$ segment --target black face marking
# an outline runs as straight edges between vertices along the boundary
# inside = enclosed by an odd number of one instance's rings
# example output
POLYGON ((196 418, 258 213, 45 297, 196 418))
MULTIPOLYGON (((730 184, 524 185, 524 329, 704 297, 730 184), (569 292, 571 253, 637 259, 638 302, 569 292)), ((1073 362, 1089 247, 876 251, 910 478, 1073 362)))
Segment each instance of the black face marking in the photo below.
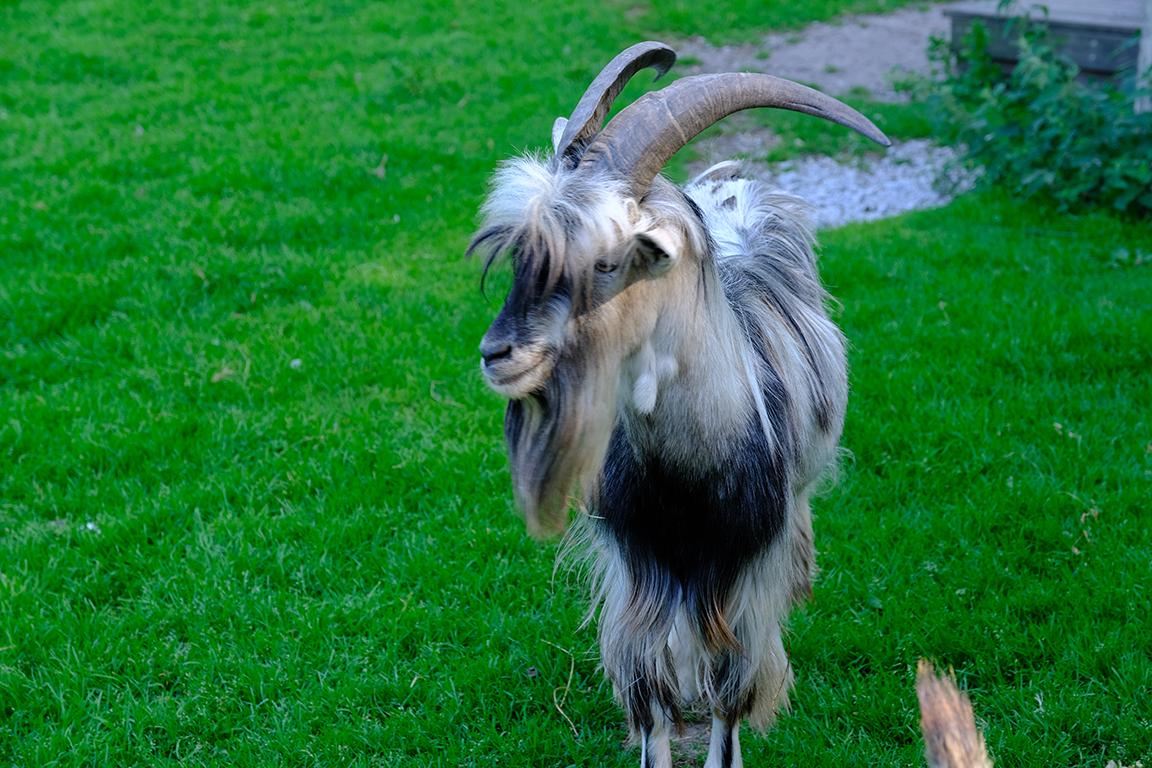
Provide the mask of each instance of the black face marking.
MULTIPOLYGON (((489 273, 496 263, 505 259, 510 262, 513 274, 513 284, 506 303, 523 315, 529 314, 534 306, 541 306, 553 297, 559 295, 577 301, 590 293, 591 276, 574 275, 565 260, 566 236, 552 237, 538 233, 520 232, 508 227, 493 226, 483 230, 474 237, 466 252, 467 256, 485 252, 485 258, 481 279, 481 290, 484 291, 489 273)), ((575 228, 576 222, 565 222, 575 228)))

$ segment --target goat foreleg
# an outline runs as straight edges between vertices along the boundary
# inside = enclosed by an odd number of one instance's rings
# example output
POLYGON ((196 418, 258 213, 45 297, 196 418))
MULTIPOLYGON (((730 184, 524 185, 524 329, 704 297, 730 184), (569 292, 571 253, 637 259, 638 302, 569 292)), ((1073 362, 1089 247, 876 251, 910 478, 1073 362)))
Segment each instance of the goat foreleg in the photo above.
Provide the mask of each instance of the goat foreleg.
MULTIPOLYGON (((743 768, 739 739, 740 724, 746 716, 753 728, 764 729, 775 719, 778 710, 787 706, 787 695, 792 683, 792 673, 782 641, 781 625, 799 583, 807 586, 811 556, 811 536, 795 544, 791 539, 800 532, 790 529, 760 560, 747 568, 728 597, 727 612, 740 649, 720 652, 712 659, 707 697, 714 711, 709 752, 705 768, 743 768), (803 570, 802 576, 795 573, 797 567, 803 570)), ((794 523, 801 529, 806 519, 794 523)))
POLYGON ((641 768, 672 768, 671 741, 671 723, 661 709, 657 706, 653 707, 651 727, 641 731, 641 768))
POLYGON ((709 750, 705 768, 743 768, 743 763, 740 749, 739 738, 740 717, 723 717, 719 715, 713 715, 709 750))
POLYGON ((680 720, 680 695, 673 656, 668 644, 676 608, 680 600, 679 588, 670 577, 651 566, 637 579, 635 571, 613 545, 605 549, 599 564, 605 577, 599 631, 602 661, 626 715, 631 732, 638 739, 641 749, 641 768, 672 768, 671 751, 671 730, 680 720))

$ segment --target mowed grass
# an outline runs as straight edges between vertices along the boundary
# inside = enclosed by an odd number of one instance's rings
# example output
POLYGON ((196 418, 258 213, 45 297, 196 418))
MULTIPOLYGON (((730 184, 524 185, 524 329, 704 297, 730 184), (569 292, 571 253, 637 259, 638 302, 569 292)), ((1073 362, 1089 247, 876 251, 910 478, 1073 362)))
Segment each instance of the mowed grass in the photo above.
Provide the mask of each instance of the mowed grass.
MULTIPOLYGON (((569 110, 590 76, 615 51, 643 36, 698 32, 728 40, 755 24, 796 23, 861 4, 815 2, 702 9, 699 28, 677 7, 567 4, 407 7, 398 4, 206 3, 163 9, 97 0, 56 4, 6 0, 0 17, 0 765, 379 766, 627 766, 636 762, 599 669, 579 583, 553 574, 554 546, 528 542, 512 509, 500 435, 501 401, 485 392, 475 371, 475 347, 500 298, 479 294, 476 267, 461 258, 488 175, 500 157, 545 143, 552 117, 569 110), (707 27, 726 12, 740 13, 740 29, 707 27)), ((744 739, 748 765, 916 765, 921 760, 911 676, 921 655, 953 668, 972 696, 994 755, 1006 766, 1100 766, 1152 758, 1152 546, 1147 505, 1152 479, 1152 266, 1148 225, 1100 214, 1076 217, 987 193, 939 210, 824 234, 823 266, 852 346, 853 395, 842 478, 816 505, 822 571, 813 605, 796 614, 788 644, 798 680, 793 709, 768 736, 744 739)))

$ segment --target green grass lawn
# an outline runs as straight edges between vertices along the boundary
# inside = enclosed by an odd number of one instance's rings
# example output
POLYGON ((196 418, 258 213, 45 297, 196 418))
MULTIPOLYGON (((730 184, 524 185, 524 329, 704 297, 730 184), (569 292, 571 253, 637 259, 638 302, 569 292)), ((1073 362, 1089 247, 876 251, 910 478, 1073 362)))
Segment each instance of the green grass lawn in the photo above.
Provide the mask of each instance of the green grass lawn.
MULTIPOLYGON (((25 766, 632 766, 620 717, 599 671, 580 584, 552 573, 555 547, 528 541, 513 511, 501 437, 501 402, 480 384, 475 348, 500 299, 478 293, 477 265, 461 258, 488 175, 500 157, 545 143, 553 116, 569 111, 591 75, 616 51, 642 37, 702 33, 721 40, 885 2, 825 0, 735 4, 430 4, 418 11, 400 3, 204 2, 166 8, 106 0, 56 3, 0 0, 0 765, 25 766)), ((921 760, 912 679, 919 656, 954 668, 983 721, 992 753, 1004 766, 1098 766, 1152 759, 1152 542, 1147 505, 1152 484, 1152 230, 1105 214, 1070 216, 988 191, 939 210, 825 233, 822 263, 852 347, 853 394, 841 482, 815 506, 822 571, 813 604, 796 614, 788 643, 798 678, 793 710, 769 736, 745 739, 749 766, 917 765, 921 760)), ((897 125, 918 125, 915 115, 885 111, 897 125)))

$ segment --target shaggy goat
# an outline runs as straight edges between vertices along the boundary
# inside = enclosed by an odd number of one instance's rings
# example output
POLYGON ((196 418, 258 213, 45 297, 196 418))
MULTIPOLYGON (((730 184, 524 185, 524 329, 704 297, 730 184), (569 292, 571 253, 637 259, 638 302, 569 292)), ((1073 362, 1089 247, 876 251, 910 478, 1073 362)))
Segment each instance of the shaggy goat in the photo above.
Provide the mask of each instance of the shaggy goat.
POLYGON ((688 77, 638 99, 600 130, 612 102, 632 75, 649 66, 666 73, 676 55, 661 43, 641 43, 619 54, 592 83, 569 119, 555 121, 552 157, 515 159, 501 166, 483 210, 484 223, 468 250, 487 253, 486 271, 502 254, 512 262, 513 282, 505 304, 481 342, 482 370, 491 388, 508 397, 505 429, 516 498, 534 535, 560 532, 567 523, 568 493, 579 487, 586 512, 575 526, 592 555, 602 661, 640 745, 642 766, 670 767, 670 727, 681 725, 683 705, 703 698, 714 714, 707 768, 740 766, 738 730, 742 718, 763 729, 785 703, 792 676, 780 636, 789 605, 809 594, 813 560, 808 494, 834 458, 845 412, 847 386, 843 337, 826 315, 810 230, 801 201, 737 176, 734 162, 715 166, 681 190, 659 175, 666 161, 691 138, 729 113, 753 107, 779 107, 824 117, 887 145, 887 139, 865 118, 839 102, 798 84, 756 73, 688 77))

